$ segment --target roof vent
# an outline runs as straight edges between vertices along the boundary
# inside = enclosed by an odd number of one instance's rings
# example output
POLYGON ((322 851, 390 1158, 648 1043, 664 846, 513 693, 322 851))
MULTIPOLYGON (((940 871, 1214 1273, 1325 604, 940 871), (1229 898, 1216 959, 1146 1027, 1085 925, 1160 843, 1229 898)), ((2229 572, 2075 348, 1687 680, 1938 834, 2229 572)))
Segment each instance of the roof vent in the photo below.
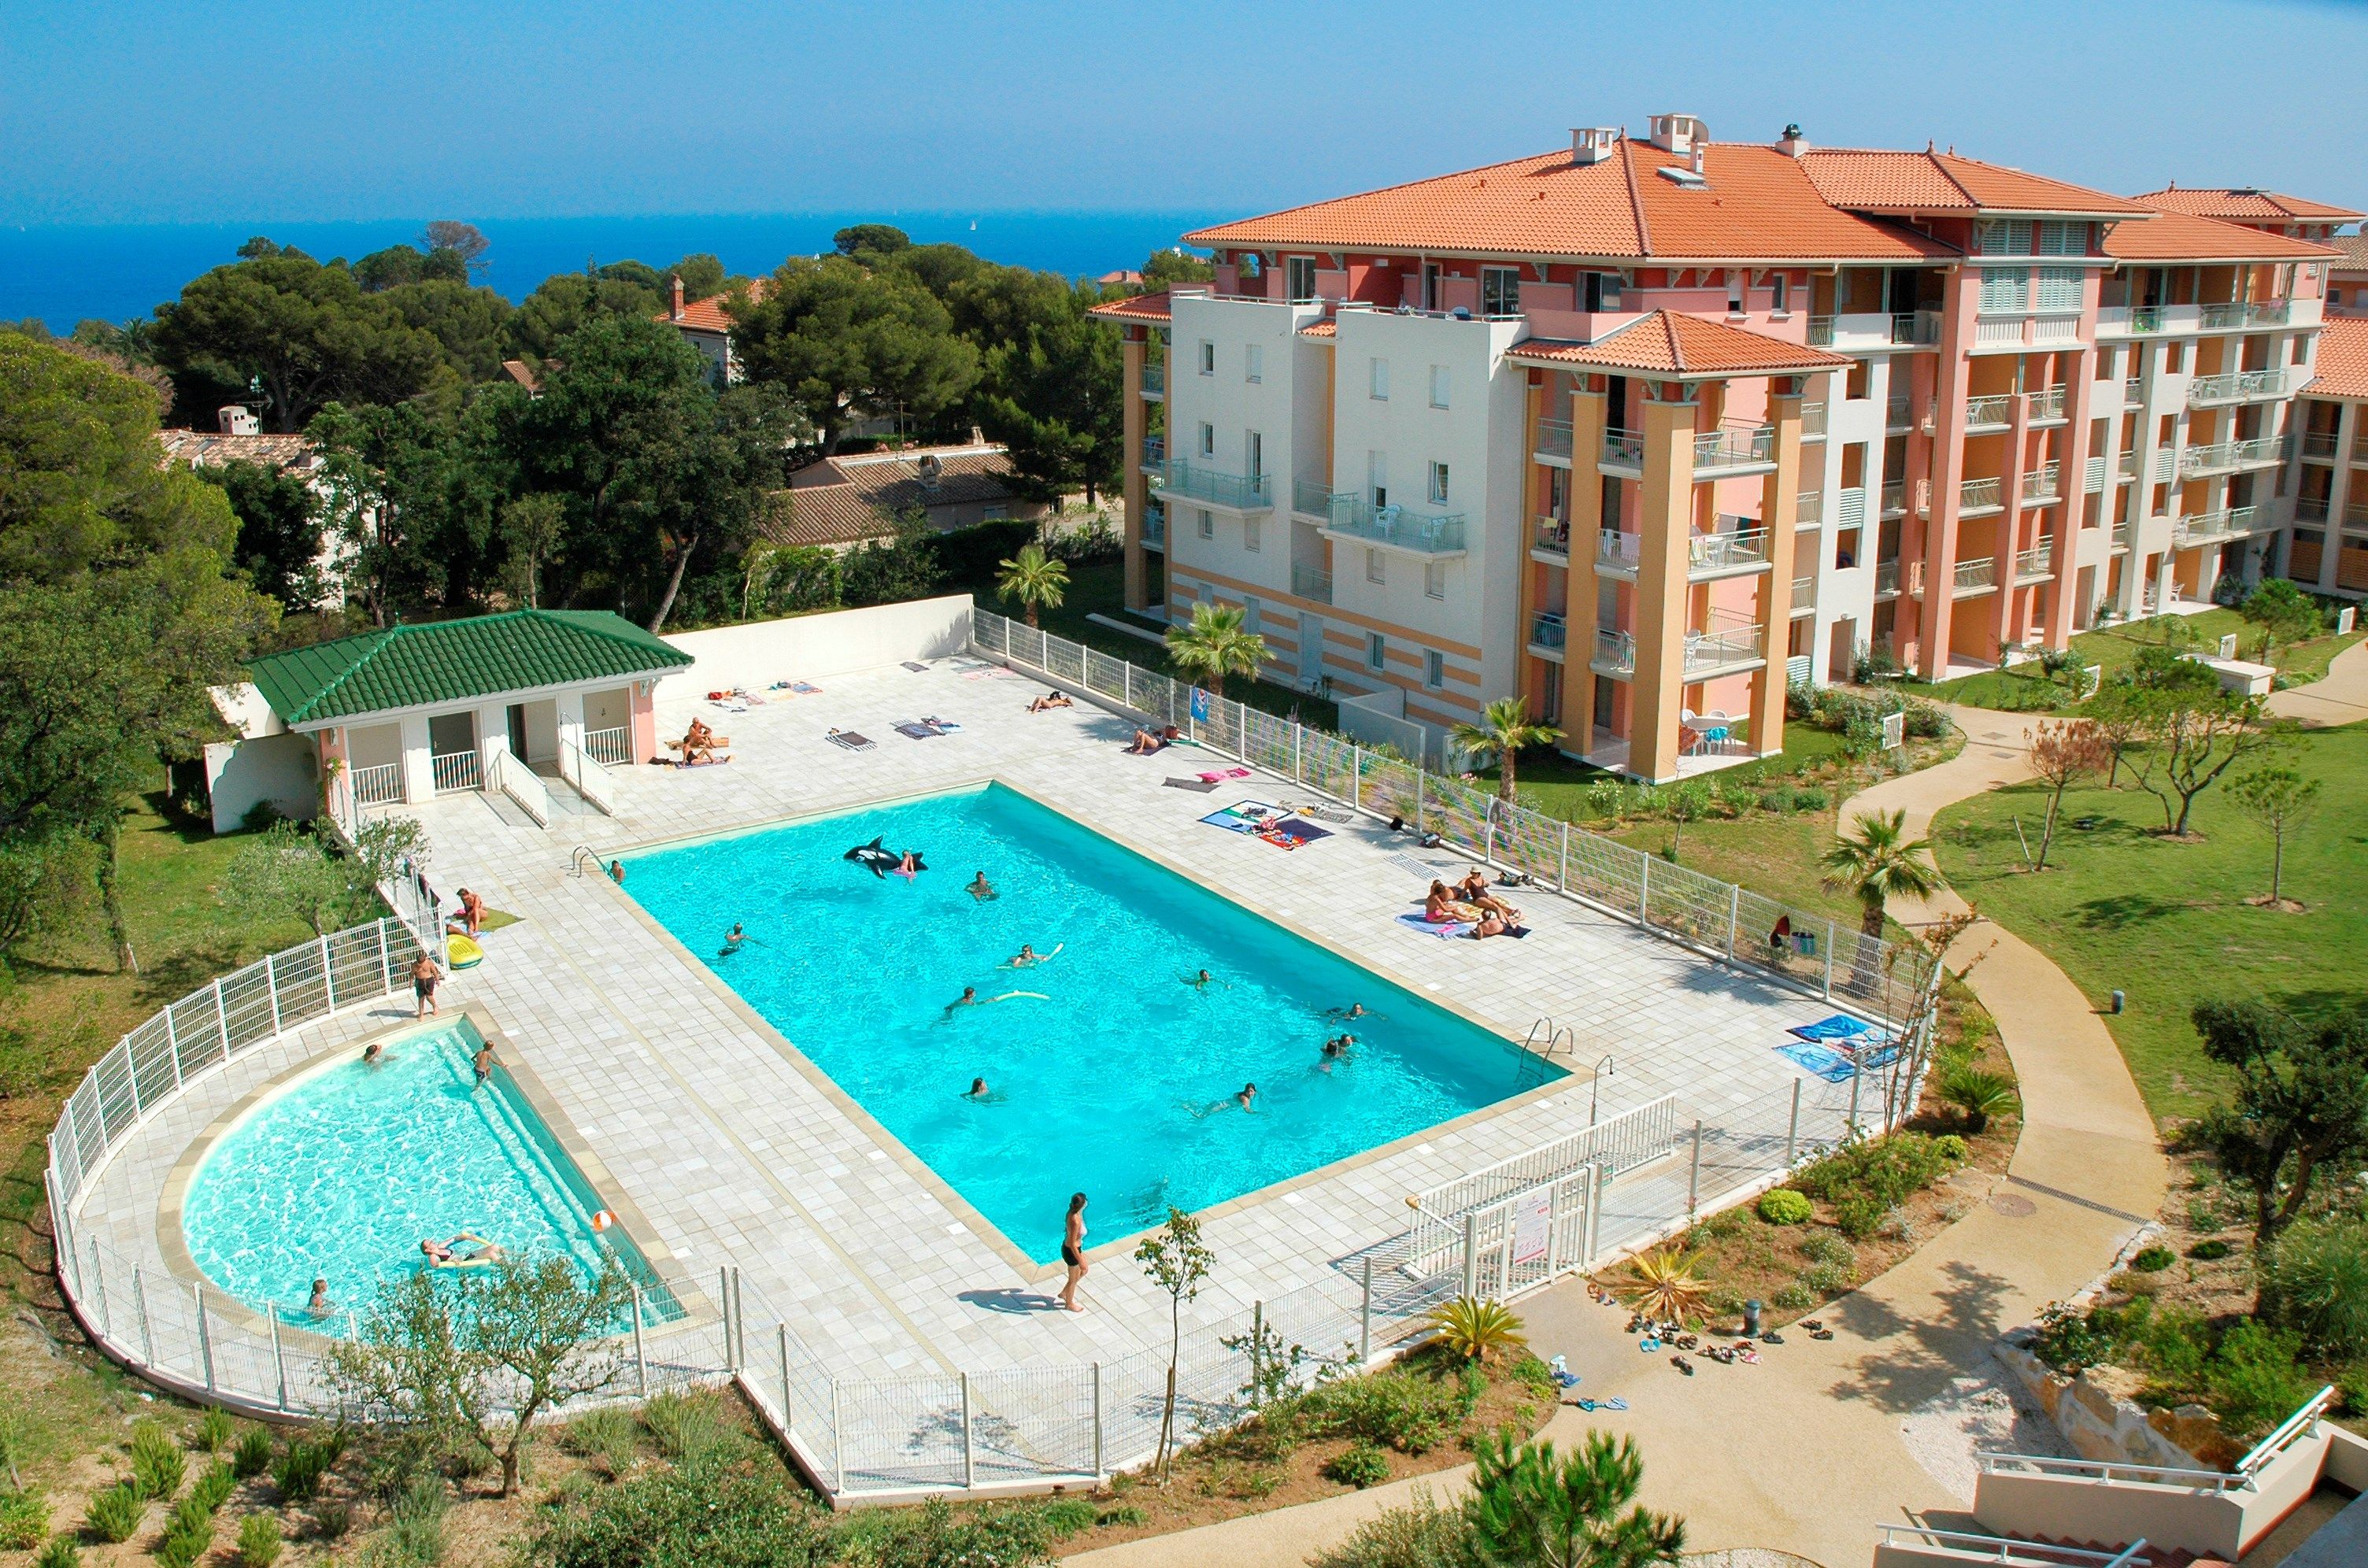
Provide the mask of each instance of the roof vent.
POLYGON ((1656 168, 1658 174, 1682 188, 1691 189, 1703 189, 1708 186, 1704 175, 1696 168, 1682 165, 1665 165, 1656 168))
POLYGON ((1680 155, 1690 154, 1697 145, 1706 143, 1710 139, 1706 125, 1696 116, 1679 112, 1650 116, 1651 139, 1654 145, 1665 151, 1680 155))
POLYGON ((1574 164, 1582 166, 1594 165, 1607 160, 1613 155, 1622 134, 1618 127, 1590 127, 1572 130, 1574 164))
POLYGON ((221 434, 234 436, 253 436, 259 433, 259 424, 252 409, 244 405, 233 404, 222 406, 218 411, 218 424, 221 434))
POLYGON ((924 454, 916 465, 919 481, 925 491, 935 492, 939 488, 942 472, 942 463, 935 454, 924 454))
POLYGON ((1778 144, 1779 150, 1789 156, 1797 158, 1809 149, 1810 144, 1797 123, 1787 123, 1778 144))

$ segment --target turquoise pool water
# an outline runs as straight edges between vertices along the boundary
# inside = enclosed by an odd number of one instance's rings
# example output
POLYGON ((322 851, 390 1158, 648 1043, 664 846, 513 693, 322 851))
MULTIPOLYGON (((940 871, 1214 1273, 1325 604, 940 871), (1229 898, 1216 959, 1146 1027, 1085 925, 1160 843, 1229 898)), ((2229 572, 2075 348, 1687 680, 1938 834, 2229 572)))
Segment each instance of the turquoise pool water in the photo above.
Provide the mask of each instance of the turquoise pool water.
POLYGON ((1403 1137, 1513 1094, 1521 1086, 1521 1054, 1510 1044, 999 785, 654 851, 627 860, 627 891, 841 1087, 1033 1259, 1056 1259, 1068 1194, 1087 1191, 1092 1241, 1111 1239, 1162 1221, 1169 1205, 1193 1211, 1403 1137), (917 849, 929 869, 914 880, 877 876, 842 856, 879 836, 890 850, 917 849), (1349 1060, 1326 1067, 1322 1042, 1346 1027, 1359 1041, 1349 1060), (1056 957, 1036 968, 1004 967, 1024 944, 1056 957), (982 869, 1000 895, 980 903, 963 890, 982 869), (1358 1002, 1375 1015, 1343 1026, 1326 1014, 1358 1002), (723 938, 736 920, 750 939, 727 954, 723 938), (985 998, 1034 993, 949 1008, 967 985, 985 998), (1230 1096, 1252 1081, 1259 1092, 1247 1113, 1230 1096), (965 1097, 981 1076, 991 1097, 965 1097), (1185 983, 1205 968, 1211 985, 1185 983))
MULTIPOLYGON (((389 1039, 377 1066, 352 1059, 301 1078, 259 1104, 209 1151, 194 1174, 184 1202, 183 1229, 192 1258, 222 1290, 257 1311, 277 1311, 285 1321, 319 1328, 303 1312, 313 1278, 324 1278, 339 1312, 365 1309, 381 1282, 422 1267, 419 1241, 472 1232, 518 1255, 564 1255, 591 1276, 612 1256, 647 1285, 655 1276, 621 1229, 595 1233, 592 1217, 603 1205, 501 1069, 484 1088, 474 1087, 472 1060, 481 1039, 466 1019, 389 1039)), ((661 1290, 649 1298, 650 1315, 669 1318, 679 1311, 661 1290)))

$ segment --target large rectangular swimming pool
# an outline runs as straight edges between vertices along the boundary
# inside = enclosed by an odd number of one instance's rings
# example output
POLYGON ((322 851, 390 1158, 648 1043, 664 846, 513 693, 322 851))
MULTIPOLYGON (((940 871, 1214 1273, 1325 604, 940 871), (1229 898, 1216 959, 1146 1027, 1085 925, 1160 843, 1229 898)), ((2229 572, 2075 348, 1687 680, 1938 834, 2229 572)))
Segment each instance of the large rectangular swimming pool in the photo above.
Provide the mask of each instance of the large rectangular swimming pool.
MULTIPOLYGON (((1316 1169, 1511 1096, 1542 1073, 1508 1042, 998 784, 655 850, 628 858, 626 890, 832 1080, 1032 1259, 1056 1259, 1068 1195, 1087 1191, 1094 1239, 1108 1240, 1316 1169), (844 854, 878 837, 890 851, 917 850, 928 869, 916 877, 878 876, 844 854), (1346 1028, 1358 1041, 1346 1061, 1326 1062, 1323 1043, 1346 1028), (1053 958, 1037 967, 1006 967, 1025 944, 1053 958), (999 896, 977 901, 964 888, 982 870, 999 896), (1370 1015, 1343 1025, 1332 1012, 1355 1004, 1370 1015), (1254 1109, 1243 1111, 1233 1096, 1254 1082, 1254 1109), (724 950, 734 921, 747 933, 737 950, 724 950), (949 1006, 970 986, 980 1003, 949 1006)), ((1344 852, 1318 843, 1299 855, 1344 852)))

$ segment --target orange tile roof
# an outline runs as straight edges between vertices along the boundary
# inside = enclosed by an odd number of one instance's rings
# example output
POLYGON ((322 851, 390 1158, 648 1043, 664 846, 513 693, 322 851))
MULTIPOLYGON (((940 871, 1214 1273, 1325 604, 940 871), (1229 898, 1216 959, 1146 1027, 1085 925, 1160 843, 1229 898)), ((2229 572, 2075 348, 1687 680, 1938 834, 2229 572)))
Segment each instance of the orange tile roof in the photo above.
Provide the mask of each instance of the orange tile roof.
POLYGON ((1100 321, 1166 324, 1170 320, 1169 293, 1167 290, 1155 292, 1133 295, 1094 306, 1087 312, 1100 321))
POLYGON ((1667 310, 1657 310, 1589 344, 1537 339, 1516 345, 1506 357, 1517 362, 1654 373, 1682 379, 1711 378, 1748 374, 1796 374, 1849 367, 1850 358, 1744 328, 1667 310))
POLYGON ((2112 195, 1950 153, 1813 148, 1802 153, 1800 164, 1823 198, 1839 207, 1884 211, 2025 212, 2073 214, 2106 218, 2148 218, 2152 213, 2138 204, 2112 195))
POLYGON ((2325 243, 2340 253, 2342 258, 2334 263, 2334 269, 2348 272, 2368 267, 2368 235, 2360 234, 2335 235, 2325 243))
POLYGON ((2320 259, 2337 254, 2326 245, 2166 208, 2146 222, 2114 225, 2102 245, 2105 255, 2125 262, 2287 261, 2320 259))
POLYGON ((1710 143, 1702 187, 1689 189, 1658 171, 1689 168, 1689 161, 1644 142, 1623 139, 1613 157, 1584 165, 1562 150, 1199 230, 1183 237, 1202 246, 1307 245, 1312 247, 1689 261, 1827 259, 1910 261, 1958 254, 1951 246, 1890 224, 1839 210, 1820 198, 1795 161, 1775 148, 1746 143, 1710 143))
POLYGON ((1325 319, 1315 323, 1299 330, 1299 335, 1319 338, 1335 338, 1338 334, 1338 324, 1336 320, 1325 319))
POLYGON ((2278 221, 2342 222, 2362 219, 2363 213, 2276 192, 2244 187, 2199 188, 2188 189, 2171 186, 2135 199, 2158 209, 2229 221, 2278 221))
POLYGON ((310 437, 299 433, 266 433, 240 435, 180 428, 166 428, 157 432, 165 467, 179 463, 194 467, 223 465, 233 461, 245 461, 270 468, 308 472, 319 467, 318 452, 310 437))
POLYGON ((940 508, 1014 502, 1008 449, 999 444, 903 449, 825 458, 793 473, 789 489, 774 493, 771 511, 758 525, 768 539, 781 544, 841 544, 892 534, 895 514, 910 507, 940 508), (922 460, 936 459, 935 480, 923 477, 922 460))
MULTIPOLYGON (((675 316, 670 310, 661 312, 654 318, 687 331, 729 334, 734 324, 725 308, 731 290, 685 304, 680 317, 675 316)), ((767 279, 759 278, 747 280, 746 297, 753 301, 762 299, 767 279)))
POLYGON ((2304 395, 2368 400, 2368 319, 2330 318, 2326 321, 2319 336, 2314 378, 2303 390, 2304 395))

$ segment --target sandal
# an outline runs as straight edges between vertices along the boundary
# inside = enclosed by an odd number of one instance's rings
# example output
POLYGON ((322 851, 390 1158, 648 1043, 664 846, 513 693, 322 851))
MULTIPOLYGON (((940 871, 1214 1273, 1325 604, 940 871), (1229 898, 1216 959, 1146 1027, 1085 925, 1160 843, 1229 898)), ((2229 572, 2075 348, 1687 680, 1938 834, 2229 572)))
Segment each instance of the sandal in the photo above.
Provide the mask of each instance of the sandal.
POLYGON ((1782 1345, 1784 1341, 1781 1334, 1773 1330, 1769 1330, 1760 1336, 1762 1343, 1772 1345, 1782 1345))
POLYGON ((1811 1339, 1820 1341, 1828 1341, 1833 1339, 1835 1335, 1832 1330, 1820 1328, 1812 1333, 1811 1339))
POLYGON ((1694 1367, 1682 1354, 1670 1357, 1671 1364, 1684 1375, 1691 1377, 1694 1375, 1694 1367))
POLYGON ((1799 1325, 1804 1329, 1813 1334, 1824 1328, 1821 1320, 1810 1319, 1802 1321, 1799 1325))

